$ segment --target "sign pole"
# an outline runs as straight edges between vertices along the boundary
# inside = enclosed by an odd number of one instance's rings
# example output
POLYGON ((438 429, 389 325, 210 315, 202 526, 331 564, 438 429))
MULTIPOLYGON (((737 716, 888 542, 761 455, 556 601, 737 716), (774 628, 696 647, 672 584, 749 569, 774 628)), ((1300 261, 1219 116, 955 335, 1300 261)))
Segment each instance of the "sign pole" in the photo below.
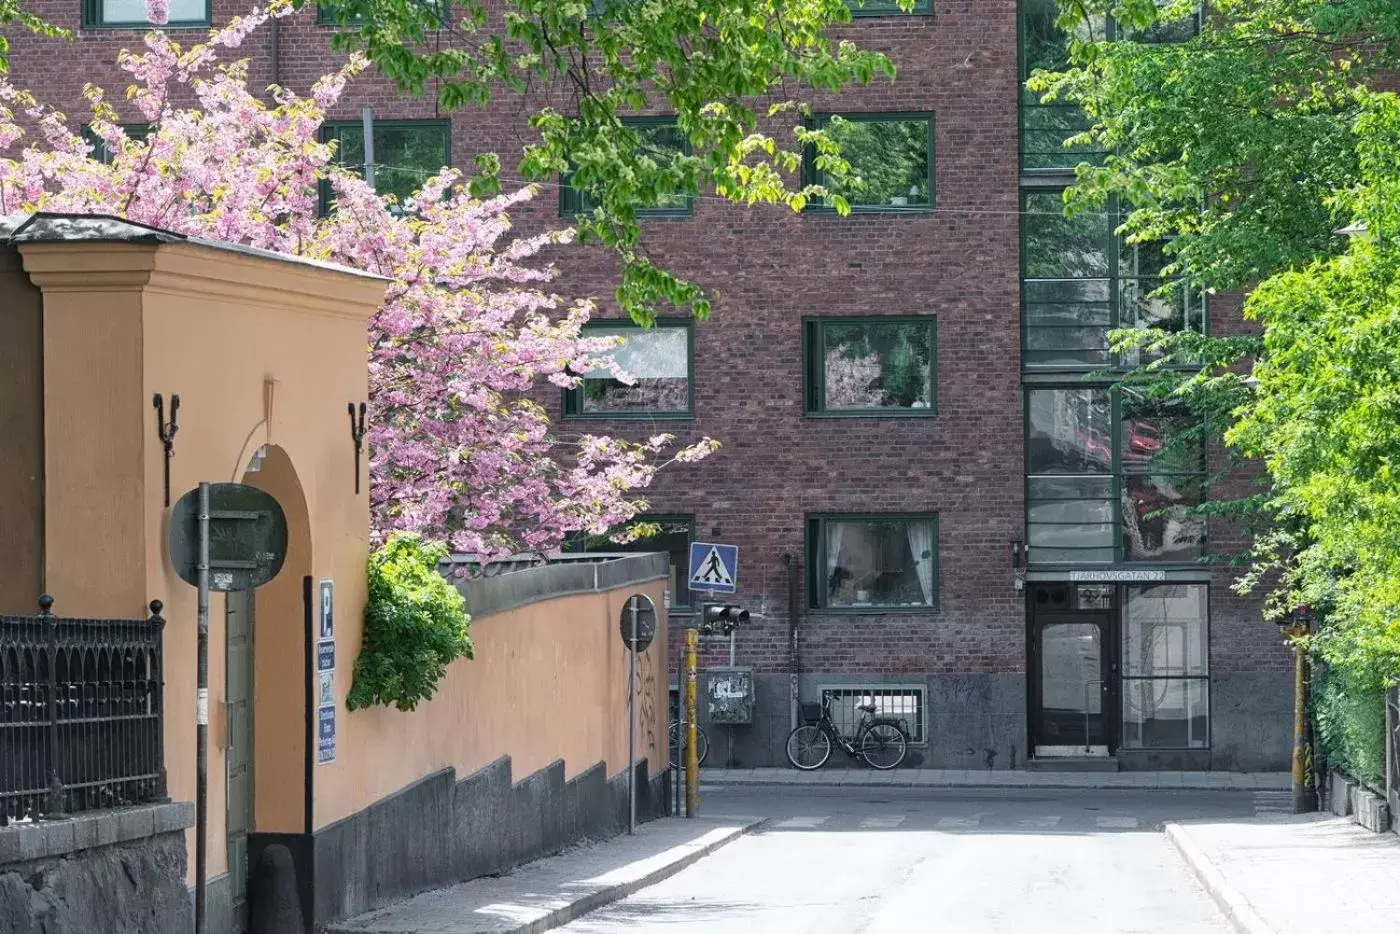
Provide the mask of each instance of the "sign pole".
POLYGON ((197 736, 196 843, 195 872, 195 934, 207 934, 206 899, 207 847, 208 673, 210 484, 202 481, 198 489, 198 548, 197 581, 198 633, 197 644, 197 736))
POLYGON ((628 600, 631 620, 628 689, 629 693, 628 710, 628 781, 629 815, 628 834, 635 834, 636 825, 635 752, 635 740, 636 660, 638 641, 638 613, 637 600, 635 596, 628 600))
POLYGON ((686 811, 687 818, 695 818, 698 813, 698 776, 699 768, 697 742, 697 665, 698 629, 686 628, 685 633, 685 656, 684 660, 685 680, 685 747, 684 754, 686 811))

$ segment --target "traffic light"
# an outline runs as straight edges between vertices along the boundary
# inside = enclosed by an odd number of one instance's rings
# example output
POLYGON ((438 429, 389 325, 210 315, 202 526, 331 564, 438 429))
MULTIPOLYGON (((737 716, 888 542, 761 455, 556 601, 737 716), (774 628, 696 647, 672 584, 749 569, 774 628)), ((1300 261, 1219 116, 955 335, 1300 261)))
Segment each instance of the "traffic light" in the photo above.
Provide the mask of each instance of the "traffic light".
POLYGON ((736 605, 711 604, 703 606, 701 630, 711 634, 719 632, 725 635, 729 635, 740 626, 749 624, 750 612, 736 605))

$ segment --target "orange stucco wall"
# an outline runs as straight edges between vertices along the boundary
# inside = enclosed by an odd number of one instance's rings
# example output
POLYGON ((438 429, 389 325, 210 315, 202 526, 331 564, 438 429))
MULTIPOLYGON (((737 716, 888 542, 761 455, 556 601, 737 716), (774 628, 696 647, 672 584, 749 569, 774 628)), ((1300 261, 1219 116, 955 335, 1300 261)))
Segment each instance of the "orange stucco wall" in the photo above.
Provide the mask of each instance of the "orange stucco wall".
MULTIPOLYGON (((356 498, 346 404, 367 397, 365 322, 382 299, 384 281, 190 244, 94 244, 73 242, 24 245, 21 250, 25 271, 43 293, 45 404, 45 582, 61 615, 142 617, 151 598, 165 602, 166 756, 170 796, 179 801, 195 797, 196 591, 176 576, 166 554, 167 516, 163 500, 164 455, 155 424, 152 394, 180 394, 181 404, 172 470, 172 500, 203 481, 238 481, 255 448, 268 443, 286 459, 287 474, 302 498, 278 496, 302 538, 278 578, 279 593, 289 585, 296 599, 269 600, 260 592, 254 634, 255 658, 291 660, 296 678, 277 717, 303 723, 300 669, 303 647, 300 577, 335 578, 342 607, 363 604, 368 543, 368 503, 364 491, 356 498)), ((209 668, 211 709, 208 864, 211 877, 226 869, 224 774, 219 703, 224 697, 224 599, 216 594, 211 601, 209 668)), ((266 717, 253 724, 262 773, 255 775, 260 831, 301 831, 303 808, 278 806, 279 796, 300 796, 301 744, 286 749, 280 758, 296 762, 291 771, 265 764, 267 744, 280 738, 266 717)))
MULTIPOLYGON (((428 774, 453 765, 460 779, 503 755, 510 755, 516 781, 558 759, 564 759, 568 778, 604 760, 609 777, 625 771, 627 760, 627 654, 620 636, 619 620, 628 595, 642 592, 661 608, 665 581, 658 580, 605 593, 573 595, 542 601, 475 620, 471 627, 476 659, 454 662, 435 697, 410 714, 378 707, 345 715, 342 699, 349 688, 348 671, 336 681, 340 714, 338 762, 316 769, 316 827, 321 827, 360 810, 428 774)), ((667 695, 664 613, 652 646, 638 658, 637 757, 648 759, 651 774, 658 774, 666 759, 667 695)), ((337 612, 338 650, 353 658, 363 621, 348 605, 337 612)))

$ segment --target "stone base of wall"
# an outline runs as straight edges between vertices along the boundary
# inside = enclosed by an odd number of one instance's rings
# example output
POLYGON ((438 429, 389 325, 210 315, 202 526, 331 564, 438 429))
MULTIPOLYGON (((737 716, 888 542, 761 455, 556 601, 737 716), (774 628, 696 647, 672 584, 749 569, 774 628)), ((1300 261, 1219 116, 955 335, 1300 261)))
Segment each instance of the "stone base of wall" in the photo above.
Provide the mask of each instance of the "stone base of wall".
POLYGON ((1327 786, 1328 809, 1337 816, 1352 818, 1355 823, 1372 832, 1381 833, 1391 829, 1391 817, 1388 804, 1383 797, 1368 790, 1352 779, 1339 771, 1330 770, 1327 786))
MULTIPOLYGON (((564 763, 560 760, 515 783, 508 756, 459 781, 451 768, 435 773, 371 807, 314 833, 314 928, 345 919, 434 887, 501 872, 585 840, 608 838, 626 830, 628 817, 626 772, 608 779, 602 762, 566 781, 564 763)), ((649 777, 645 760, 637 765, 638 818, 641 822, 668 814, 670 776, 667 772, 649 777)))
POLYGON ((186 881, 185 829, 193 824, 193 807, 187 804, 162 805, 86 813, 76 817, 0 828, 0 934, 187 934, 193 927, 193 907, 186 881))
MULTIPOLYGON (((1023 673, 859 675, 803 673, 798 682, 802 700, 817 700, 822 686, 918 685, 926 690, 928 744, 912 747, 905 767, 971 770, 1025 769, 1028 743, 1026 677, 1023 673)), ((1221 771, 1286 771, 1291 757, 1292 683, 1289 671, 1216 674, 1211 680, 1211 746, 1207 749, 1155 750, 1120 749, 1117 756, 1120 770, 1221 771)), ((783 674, 755 675, 754 723, 732 727, 709 722, 701 695, 699 719, 709 738, 708 768, 788 767, 784 748, 789 729, 790 676, 783 674)), ((834 752, 827 769, 856 764, 839 752, 834 752)))

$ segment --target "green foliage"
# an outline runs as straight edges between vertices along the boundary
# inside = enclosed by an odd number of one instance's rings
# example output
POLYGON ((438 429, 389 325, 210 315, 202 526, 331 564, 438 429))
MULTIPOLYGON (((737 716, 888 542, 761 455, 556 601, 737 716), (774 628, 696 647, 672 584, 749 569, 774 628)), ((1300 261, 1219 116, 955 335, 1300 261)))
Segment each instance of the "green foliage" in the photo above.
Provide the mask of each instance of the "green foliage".
MULTIPOLYGON (((526 145, 516 170, 527 182, 545 182, 565 173, 589 206, 575 218, 580 240, 614 250, 623 262, 615 298, 640 323, 652 322, 661 303, 688 309, 698 318, 707 317, 711 305, 699 287, 652 264, 641 241, 637 210, 711 193, 741 204, 781 204, 798 211, 818 197, 844 214, 850 206, 838 193, 850 184, 851 168, 825 130, 801 125, 797 119, 806 110, 793 93, 830 92, 895 74, 888 57, 830 37, 829 27, 851 21, 845 0, 458 0, 444 17, 441 6, 412 0, 319 0, 330 19, 348 26, 335 39, 338 49, 361 48, 401 89, 418 94, 433 85, 444 110, 484 104, 500 93, 528 94, 536 138, 526 145), (689 148, 659 151, 644 132, 622 120, 640 111, 673 114, 689 148), (793 183, 807 150, 831 188, 793 183), (759 124, 770 119, 789 123, 791 137, 769 136, 759 124)), ((912 10, 915 0, 899 0, 901 9, 912 10)))
POLYGON ((401 534, 392 535, 386 544, 371 555, 368 568, 369 588, 362 648, 355 662, 353 685, 347 699, 348 709, 355 710, 380 704, 411 712, 420 701, 430 699, 450 663, 459 657, 473 658, 473 646, 467 632, 468 618, 463 597, 438 569, 439 562, 449 556, 446 544, 426 544, 417 535, 401 534))
POLYGON ((1214 292, 1253 288, 1244 308, 1258 335, 1215 337, 1147 331, 1112 334, 1118 350, 1150 350, 1161 356, 1128 377, 1136 392, 1184 403, 1204 415, 1235 456, 1264 466, 1259 492, 1209 510, 1252 518, 1255 541, 1238 588, 1268 590, 1266 613, 1276 619, 1306 603, 1325 621, 1311 648, 1368 690, 1400 679, 1400 500, 1395 471, 1400 459, 1400 181, 1400 101, 1375 89, 1378 76, 1400 68, 1400 5, 1390 0, 1207 0, 1200 30, 1185 27, 1197 0, 1060 0, 1056 39, 1038 38, 1032 62, 1047 68, 1032 75, 1028 87, 1048 104, 1079 112, 1087 129, 1070 139, 1070 152, 1103 154, 1079 165, 1065 202, 1071 215, 1118 201, 1136 206, 1118 231, 1129 241, 1169 240, 1170 268, 1197 288, 1214 292), (1336 230, 1359 219, 1367 235, 1345 239, 1336 230))
POLYGON ((1375 790, 1383 788, 1385 769, 1385 692, 1377 687, 1364 685, 1341 669, 1329 669, 1319 677, 1314 676, 1311 696, 1318 752, 1326 762, 1340 767, 1350 775, 1375 790))

